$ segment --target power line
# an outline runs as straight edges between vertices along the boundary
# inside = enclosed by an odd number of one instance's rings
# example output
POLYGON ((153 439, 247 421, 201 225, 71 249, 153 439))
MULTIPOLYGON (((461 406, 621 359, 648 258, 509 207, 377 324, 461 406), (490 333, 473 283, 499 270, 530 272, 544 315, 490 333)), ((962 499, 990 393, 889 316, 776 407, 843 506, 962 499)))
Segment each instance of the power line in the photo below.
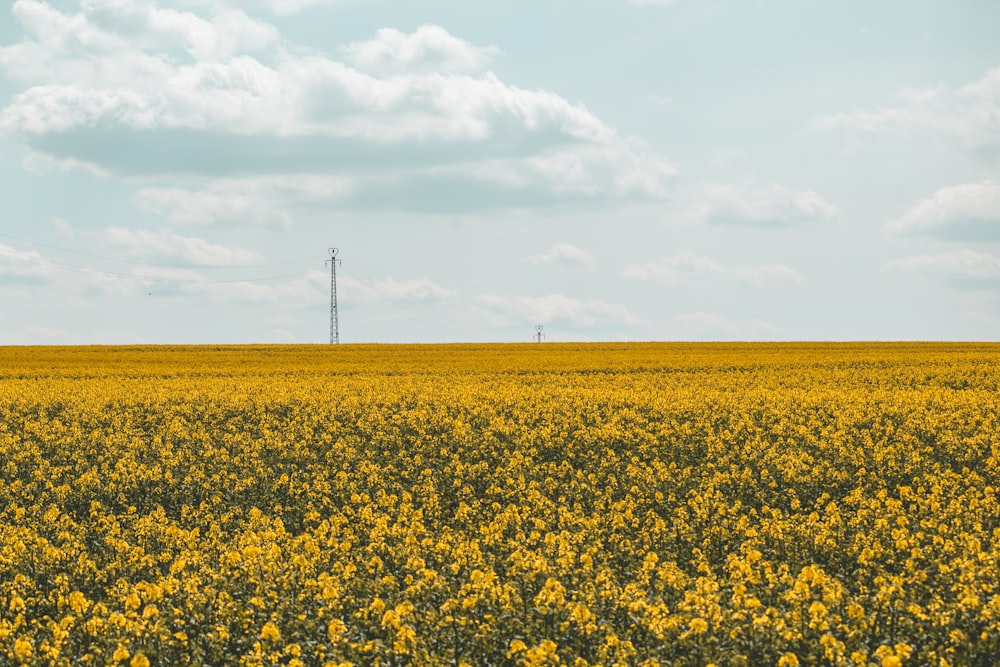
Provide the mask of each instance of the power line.
POLYGON ((267 263, 243 264, 238 266, 220 265, 206 265, 188 266, 170 265, 136 261, 124 258, 107 256, 38 242, 6 233, 0 232, 0 236, 38 247, 67 253, 142 267, 171 269, 186 268, 195 268, 201 270, 222 270, 238 268, 244 269, 253 268, 262 268, 285 265, 307 261, 313 258, 303 257, 267 263))
MULTIPOLYGON (((457 332, 475 338, 470 330, 462 326, 460 322, 450 317, 443 317, 435 315, 429 311, 420 307, 419 303, 394 296, 390 293, 381 293, 377 303, 383 303, 392 307, 399 313, 416 323, 448 335, 453 335, 457 332)), ((353 276, 370 285, 377 285, 379 281, 363 274, 353 267, 347 272, 347 276, 353 276)))
MULTIPOLYGON (((208 279, 180 278, 164 276, 134 274, 87 267, 49 260, 39 259, 15 255, 9 253, 0 248, 0 256, 13 260, 52 269, 139 281, 155 281, 180 284, 226 284, 263 282, 301 277, 301 274, 289 274, 274 276, 228 279, 208 279)), ((199 267, 159 267, 176 269, 181 268, 195 269, 199 267)))

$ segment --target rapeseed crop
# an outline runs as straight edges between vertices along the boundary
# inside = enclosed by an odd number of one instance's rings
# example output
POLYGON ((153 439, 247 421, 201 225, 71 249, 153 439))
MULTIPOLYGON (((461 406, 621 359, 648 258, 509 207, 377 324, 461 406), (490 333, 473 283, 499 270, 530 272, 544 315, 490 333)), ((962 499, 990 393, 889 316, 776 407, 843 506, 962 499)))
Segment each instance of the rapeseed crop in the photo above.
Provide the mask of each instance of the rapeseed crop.
POLYGON ((545 345, 0 348, 0 665, 605 665, 993 665, 1000 661, 1000 423, 1000 346, 963 344, 545 345))

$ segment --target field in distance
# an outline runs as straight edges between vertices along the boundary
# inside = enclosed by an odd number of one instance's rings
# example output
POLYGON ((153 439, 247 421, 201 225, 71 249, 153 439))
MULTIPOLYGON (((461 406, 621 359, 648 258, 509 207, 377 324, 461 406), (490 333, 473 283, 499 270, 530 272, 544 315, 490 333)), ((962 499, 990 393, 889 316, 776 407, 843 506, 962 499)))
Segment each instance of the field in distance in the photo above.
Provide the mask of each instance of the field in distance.
POLYGON ((786 344, 540 344, 509 345, 0 347, 0 665, 370 665, 930 665, 995 665, 1000 653, 1000 344, 918 343, 786 344))

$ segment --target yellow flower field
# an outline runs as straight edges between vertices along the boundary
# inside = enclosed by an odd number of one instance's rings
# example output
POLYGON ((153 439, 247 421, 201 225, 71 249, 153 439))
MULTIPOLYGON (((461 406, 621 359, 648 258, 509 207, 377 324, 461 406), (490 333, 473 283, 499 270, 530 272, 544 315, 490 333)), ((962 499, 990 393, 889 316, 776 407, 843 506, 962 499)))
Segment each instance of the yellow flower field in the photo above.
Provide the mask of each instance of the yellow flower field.
POLYGON ((544 344, 536 345, 0 348, 0 665, 554 665, 996 665, 1000 660, 1000 344, 544 344))

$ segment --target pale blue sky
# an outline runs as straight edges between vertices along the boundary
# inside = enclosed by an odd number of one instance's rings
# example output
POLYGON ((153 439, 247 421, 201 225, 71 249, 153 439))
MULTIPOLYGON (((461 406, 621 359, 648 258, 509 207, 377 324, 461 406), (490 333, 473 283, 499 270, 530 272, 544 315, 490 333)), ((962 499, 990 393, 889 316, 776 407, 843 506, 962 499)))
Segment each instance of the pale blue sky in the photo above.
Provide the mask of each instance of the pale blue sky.
POLYGON ((0 344, 325 342, 328 337, 329 275, 324 265, 328 245, 342 249, 338 272, 342 342, 527 341, 541 324, 548 340, 799 340, 946 339, 1000 340, 1000 3, 990 0, 864 2, 824 0, 630 2, 626 0, 485 3, 324 0, 17 0, 0 12, 0 344))

